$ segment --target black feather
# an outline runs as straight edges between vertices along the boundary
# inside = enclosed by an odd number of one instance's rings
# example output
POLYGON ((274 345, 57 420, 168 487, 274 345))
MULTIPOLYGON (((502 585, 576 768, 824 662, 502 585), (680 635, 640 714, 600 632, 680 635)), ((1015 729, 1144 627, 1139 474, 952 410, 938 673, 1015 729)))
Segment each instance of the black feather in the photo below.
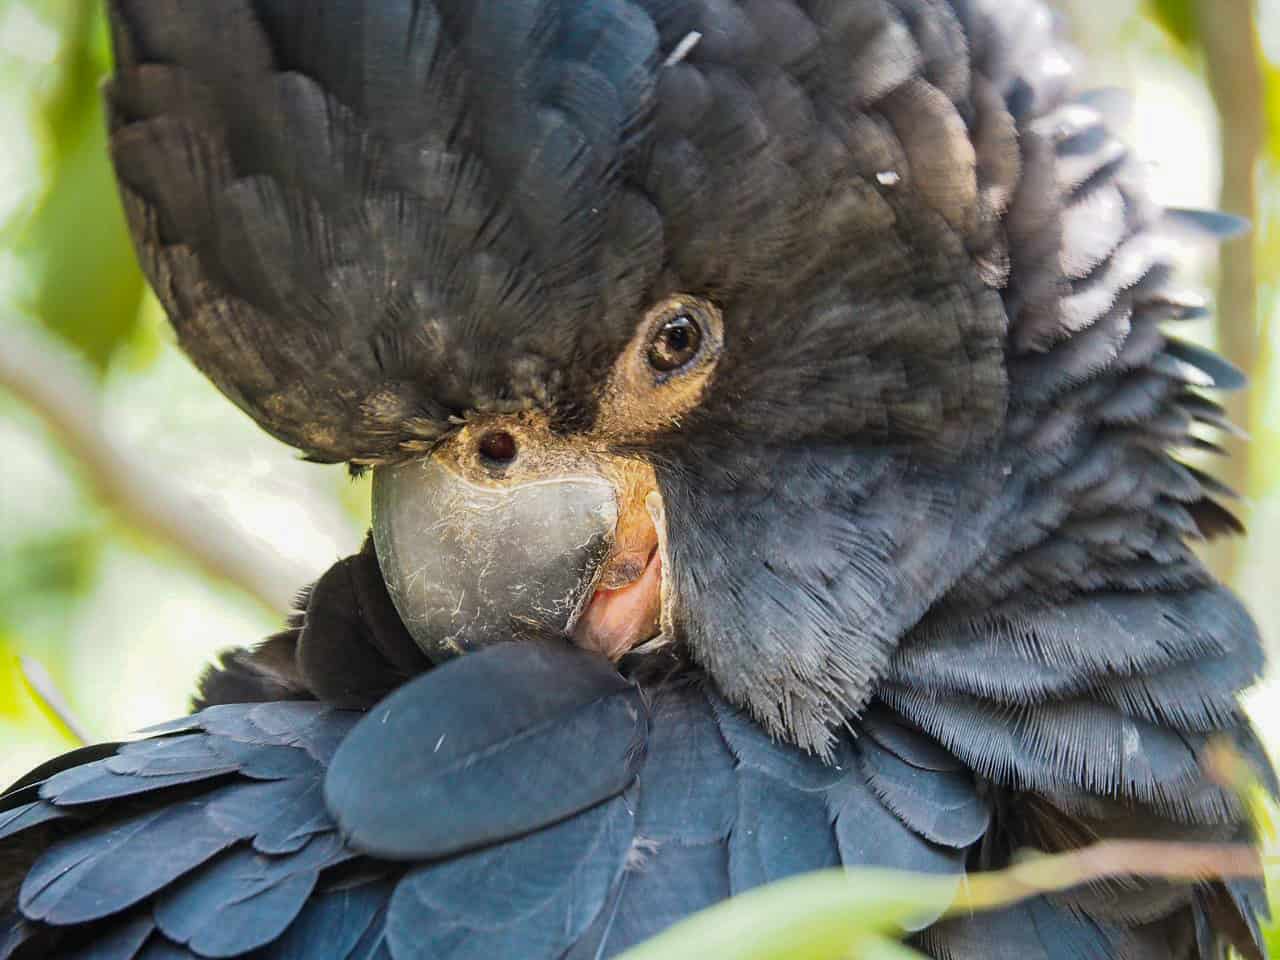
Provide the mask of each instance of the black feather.
POLYGON ((25 878, 18 903, 26 917, 60 925, 88 922, 116 913, 150 896, 234 844, 253 836, 262 820, 273 816, 274 806, 287 796, 287 782, 226 786, 209 794, 89 830, 60 843, 41 857, 25 878))
POLYGON ((480 960, 508 956, 555 957, 570 947, 595 919, 626 864, 634 829, 627 796, 612 799, 561 823, 499 845, 415 869, 398 884, 389 906, 386 927, 390 949, 397 960, 445 956, 480 960))
POLYGON ((886 686, 882 693, 888 703, 939 740, 980 775, 1011 787, 1051 792, 1061 788, 1135 800, 1154 807, 1168 816, 1213 822, 1235 819, 1239 814, 1232 799, 1221 789, 1205 789, 1198 757, 1205 738, 1161 727, 1089 700, 1066 700, 1025 707, 1000 707, 943 696, 925 696, 905 688, 886 686))
POLYGON ((281 855, 295 852, 307 845, 313 837, 333 830, 335 825, 332 816, 324 805, 323 790, 323 777, 318 770, 316 774, 291 780, 288 799, 265 820, 253 839, 253 848, 261 853, 281 855))
POLYGON ((918 835, 934 843, 957 849, 968 849, 986 834, 991 818, 988 804, 979 794, 972 775, 967 772, 926 770, 902 760, 887 750, 882 749, 867 737, 860 742, 859 759, 868 783, 882 803, 918 835))
POLYGON ((1219 241, 1239 236, 1251 230, 1251 223, 1246 219, 1222 212, 1181 208, 1167 208, 1164 213, 1163 223, 1178 231, 1204 237, 1214 241, 1219 241))
POLYGON ((1217 389, 1231 391, 1243 389, 1247 384, 1247 379, 1239 369, 1219 355, 1192 343, 1170 339, 1166 347, 1167 354, 1202 371, 1211 381, 1210 385, 1217 389))
MULTIPOLYGON (((845 778, 830 791, 827 798, 841 861, 845 867, 880 867, 956 877, 958 886, 964 872, 965 852, 934 844, 912 830, 877 798, 871 787, 860 774, 845 778)), ((938 918, 935 914, 920 917, 911 926, 916 929, 923 928, 938 918)))
POLYGON ((339 706, 365 709, 377 702, 384 694, 428 669, 429 661, 404 627, 388 593, 369 536, 361 552, 332 566, 310 590, 297 643, 296 660, 302 679, 313 696, 339 706))
POLYGON ((729 871, 730 889, 733 895, 798 873, 839 865, 841 859, 825 798, 821 792, 805 792, 790 784, 747 768, 740 770, 737 780, 737 810, 729 840, 729 871))
POLYGON ((9 786, 0 796, 0 811, 31 802, 37 798, 39 789, 43 782, 63 770, 89 763, 114 755, 121 744, 117 742, 108 742, 82 747, 42 763, 9 786))
POLYGON ((218 777, 237 771, 237 765, 233 760, 219 755, 210 748, 209 739, 203 736, 184 736, 165 739, 149 740, 123 744, 114 756, 58 773, 40 787, 41 797, 62 806, 91 803, 150 791, 160 787, 180 785, 218 777))
POLYGON ((727 704, 717 696, 710 700, 720 732, 741 766, 797 789, 816 793, 833 785, 850 765, 852 758, 849 744, 844 738, 840 740, 836 762, 828 764, 800 751, 783 749, 745 713, 727 704))
POLYGON ((27 804, 4 811, 0 816, 0 841, 4 839, 46 823, 73 815, 73 813, 59 808, 51 803, 37 800, 27 804))
POLYGON ((931 956, 944 960, 982 960, 1001 956, 1016 957, 1020 960, 1111 960, 1120 955, 1116 951, 1118 938, 1113 932, 1091 920, 1064 909, 1056 909, 1046 900, 1042 898, 1008 909, 945 920, 920 935, 921 944, 931 956))
POLYGON ((691 845, 674 842, 660 844, 654 849, 640 849, 636 851, 611 900, 600 913, 595 924, 566 956, 565 960, 596 960, 617 955, 657 934, 694 912, 714 905, 730 896, 730 853, 724 840, 691 845))
POLYGON ((381 941, 386 906, 391 894, 391 885, 386 882, 371 882, 320 893, 311 896, 285 933, 271 945, 268 955, 274 960, 307 960, 320 955, 336 960, 366 960, 381 941))
POLYGON ((620 793, 634 780, 647 722, 639 693, 603 660, 566 646, 529 644, 496 647, 450 662, 403 687, 372 710, 351 733, 333 759, 325 780, 326 802, 355 848, 392 859, 416 859, 458 852, 546 826, 620 793), (428 820, 415 815, 425 807, 439 812, 428 820), (384 789, 368 791, 370 782, 385 782, 384 789))
POLYGON ((1210 589, 1174 594, 1100 593, 1071 603, 1025 608, 1020 604, 994 609, 973 620, 940 617, 930 621, 898 654, 891 673, 896 682, 924 689, 967 693, 1011 706, 1085 691, 1099 684, 1227 654, 1254 631, 1237 600, 1224 590, 1210 589))
POLYGON ((321 870, 352 854, 344 851, 338 838, 332 833, 312 838, 302 848, 285 857, 270 857, 240 846, 169 887, 152 908, 156 924, 166 936, 204 956, 231 957, 250 952, 276 939, 294 920, 315 888, 321 870))
POLYGON ((708 700, 683 688, 656 694, 651 709, 651 732, 646 748, 646 759, 639 778, 640 791, 636 816, 637 839, 662 845, 669 842, 687 845, 700 845, 721 841, 727 836, 734 812, 728 799, 736 788, 735 761, 722 738, 708 700))
POLYGON ((84 946, 73 949, 67 953, 68 960, 129 960, 140 955, 144 944, 150 939, 157 925, 148 911, 139 911, 111 925, 100 935, 84 946))

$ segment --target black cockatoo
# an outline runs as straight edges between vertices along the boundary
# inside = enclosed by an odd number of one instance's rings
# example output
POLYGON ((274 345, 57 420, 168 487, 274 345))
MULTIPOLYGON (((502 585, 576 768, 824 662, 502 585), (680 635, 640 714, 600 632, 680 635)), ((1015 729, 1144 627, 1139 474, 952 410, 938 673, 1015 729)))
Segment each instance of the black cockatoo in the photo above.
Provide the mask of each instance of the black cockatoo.
MULTIPOLYGON (((372 540, 316 582, 288 631, 227 656, 202 679, 196 712, 131 742, 78 751, 32 771, 0 803, 3 957, 598 958, 612 956, 700 908, 767 881, 833 864, 886 866, 954 876, 1007 864, 1020 850, 1064 851, 1107 837, 1248 841, 1243 810, 1201 771, 1204 747, 1219 738, 1268 769, 1237 700, 1263 663, 1250 616, 1199 564, 1187 542, 1237 529, 1216 481, 1173 456, 1226 421, 1202 388, 1240 386, 1230 364, 1162 331, 1204 309, 1175 284, 1168 241, 1231 231, 1229 218, 1159 208, 1107 121, 1113 95, 1081 93, 1046 6, 1016 0, 109 0, 117 68, 108 85, 112 156, 140 258, 187 352, 220 389, 268 431, 313 458, 375 471, 372 540)), ((923 922, 910 937, 928 955, 949 960, 1220 957, 1227 944, 1259 957, 1260 886, 1244 881, 1183 886, 1135 879, 1032 900, 1002 912, 923 922)))

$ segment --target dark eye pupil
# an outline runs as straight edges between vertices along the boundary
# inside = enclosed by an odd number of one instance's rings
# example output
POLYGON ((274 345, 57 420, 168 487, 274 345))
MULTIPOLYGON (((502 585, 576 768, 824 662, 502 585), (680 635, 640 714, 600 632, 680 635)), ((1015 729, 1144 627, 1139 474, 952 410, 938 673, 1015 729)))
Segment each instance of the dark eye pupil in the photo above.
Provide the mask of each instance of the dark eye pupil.
POLYGON ((517 452, 517 444, 515 439, 511 434, 504 431, 492 431, 482 436, 478 445, 479 454, 483 460, 491 464, 500 466, 508 464, 516 458, 517 452))
POLYGON ((666 320, 656 334, 649 348, 648 361, 653 368, 662 372, 672 371, 688 363, 697 354, 701 341, 701 332, 695 320, 687 314, 682 314, 666 320))

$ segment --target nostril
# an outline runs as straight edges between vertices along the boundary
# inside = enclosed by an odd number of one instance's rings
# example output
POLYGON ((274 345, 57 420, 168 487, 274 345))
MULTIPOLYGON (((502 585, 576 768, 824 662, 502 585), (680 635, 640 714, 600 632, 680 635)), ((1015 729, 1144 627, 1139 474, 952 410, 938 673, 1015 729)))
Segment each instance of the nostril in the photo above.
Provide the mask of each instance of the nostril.
POLYGON ((506 466, 516 459, 518 448, 515 438, 509 433, 505 431, 490 431, 482 436, 479 441, 478 450, 481 459, 487 464, 493 466, 506 466))

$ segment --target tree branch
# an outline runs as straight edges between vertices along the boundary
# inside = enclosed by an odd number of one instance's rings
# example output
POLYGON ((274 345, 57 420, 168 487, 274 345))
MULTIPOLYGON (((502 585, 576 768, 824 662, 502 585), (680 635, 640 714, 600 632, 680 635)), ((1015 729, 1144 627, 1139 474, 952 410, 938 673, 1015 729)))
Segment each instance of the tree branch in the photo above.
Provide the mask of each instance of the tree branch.
POLYGON ((1263 877, 1263 855, 1257 848, 1243 844, 1207 844, 1136 840, 1107 840, 1083 848, 1059 854, 1038 856, 999 872, 966 875, 964 889, 949 911, 952 915, 1005 906, 1037 895, 1064 892, 1096 881, 1137 877, 1193 882, 1263 877))
MULTIPOLYGON (((1208 81, 1221 121, 1222 182, 1219 201, 1221 209, 1258 223, 1258 165, 1265 143, 1263 70, 1253 0, 1199 0, 1194 6, 1205 56, 1208 81)), ((1224 243, 1221 252, 1221 270, 1217 309, 1219 346, 1224 355, 1249 375, 1258 354, 1256 232, 1224 243)), ((1250 445, 1230 436, 1224 443, 1231 456, 1221 471, 1223 480, 1242 493, 1248 494, 1250 445)), ((1229 537, 1209 551, 1209 560, 1220 579, 1230 584, 1235 573, 1241 550, 1239 542, 1229 537)), ((1224 399, 1233 421, 1248 434, 1252 425, 1248 394, 1235 394, 1224 399)))
POLYGON ((66 450, 81 464, 101 500, 131 527, 180 552, 208 575, 234 585, 276 614, 287 613, 307 574, 267 553, 248 550, 242 534, 200 501, 180 491, 142 461, 118 448, 102 430, 99 394, 72 352, 34 328, 10 324, 0 328, 0 388, 6 388, 38 414, 58 436, 66 450))

